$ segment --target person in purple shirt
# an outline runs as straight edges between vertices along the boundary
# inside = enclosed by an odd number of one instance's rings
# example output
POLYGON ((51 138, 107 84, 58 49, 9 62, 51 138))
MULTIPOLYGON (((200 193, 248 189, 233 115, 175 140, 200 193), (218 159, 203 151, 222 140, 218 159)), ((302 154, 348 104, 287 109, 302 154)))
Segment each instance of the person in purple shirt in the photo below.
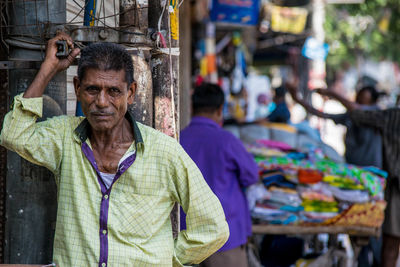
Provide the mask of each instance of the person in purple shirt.
MULTIPOLYGON (((184 149, 197 165, 201 171, 207 183, 219 199, 223 207, 230 232, 230 237, 222 248, 203 262, 201 266, 206 267, 215 266, 222 267, 226 266, 233 267, 237 266, 244 267, 248 266, 245 246, 248 238, 251 234, 251 218, 246 198, 244 192, 245 188, 258 181, 258 168, 252 156, 248 153, 239 139, 221 127, 222 121, 222 110, 224 102, 224 93, 218 85, 205 83, 195 88, 192 98, 193 117, 189 125, 181 133, 180 142, 184 149)), ((181 209, 181 229, 186 229, 185 215, 181 209)))

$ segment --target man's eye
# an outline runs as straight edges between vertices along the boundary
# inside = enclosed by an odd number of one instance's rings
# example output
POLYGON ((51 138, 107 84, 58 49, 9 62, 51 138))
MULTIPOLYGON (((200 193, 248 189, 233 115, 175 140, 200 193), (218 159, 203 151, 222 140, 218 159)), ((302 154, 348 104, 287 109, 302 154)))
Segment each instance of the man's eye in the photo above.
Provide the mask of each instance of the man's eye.
POLYGON ((117 88, 110 88, 110 92, 115 94, 120 93, 120 90, 117 88))
POLYGON ((99 88, 92 86, 90 86, 85 89, 90 92, 95 92, 99 91, 99 88))

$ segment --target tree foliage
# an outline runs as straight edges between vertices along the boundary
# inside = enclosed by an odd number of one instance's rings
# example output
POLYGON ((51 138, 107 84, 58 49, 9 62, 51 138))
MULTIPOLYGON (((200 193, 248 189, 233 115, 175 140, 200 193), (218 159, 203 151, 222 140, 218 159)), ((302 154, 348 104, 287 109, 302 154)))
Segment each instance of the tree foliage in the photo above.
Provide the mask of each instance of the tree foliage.
POLYGON ((344 62, 355 63, 357 57, 370 58, 377 60, 391 60, 400 63, 400 5, 399 0, 366 0, 362 4, 328 5, 326 11, 326 19, 324 27, 326 34, 326 39, 331 48, 327 60, 328 67, 332 69, 338 69, 344 62))

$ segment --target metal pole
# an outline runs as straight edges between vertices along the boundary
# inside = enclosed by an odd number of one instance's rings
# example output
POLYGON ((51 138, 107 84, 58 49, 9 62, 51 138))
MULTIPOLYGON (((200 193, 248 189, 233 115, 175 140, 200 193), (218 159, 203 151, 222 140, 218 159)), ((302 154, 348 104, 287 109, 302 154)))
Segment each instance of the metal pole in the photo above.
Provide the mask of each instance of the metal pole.
MULTIPOLYGON (((159 130, 173 137, 178 138, 179 130, 179 47, 179 13, 176 1, 172 1, 149 0, 149 9, 153 11, 149 17, 149 27, 156 29, 157 34, 164 34, 167 43, 165 48, 154 50, 151 57, 151 63, 153 87, 154 105, 154 125, 155 129, 159 130)), ((178 205, 175 206, 171 214, 171 218, 174 236, 179 232, 179 212, 178 205)))
MULTIPOLYGON (((95 20, 96 9, 97 5, 97 1, 95 0, 85 0, 84 22, 84 26, 94 26, 95 20)), ((78 101, 77 100, 76 107, 76 116, 84 116, 81 106, 80 102, 78 101)))
MULTIPOLYGON (((51 262, 52 258, 53 242, 57 208, 56 187, 54 178, 52 173, 46 169, 33 164, 21 158, 15 153, 8 151, 7 158, 6 211, 5 238, 5 254, 4 259, 5 263, 18 263, 23 264, 46 263, 51 262)), ((66 23, 66 6, 65 1, 56 0, 40 1, 27 1, 8 1, 9 14, 14 14, 10 19, 10 32, 13 36, 17 36, 29 43, 44 42, 44 37, 55 33, 46 30, 50 23, 66 23), (52 12, 48 12, 49 8, 52 12), (26 26, 28 24, 34 26, 26 26)), ((56 75, 47 87, 44 94, 43 113, 43 119, 57 115, 65 114, 66 108, 66 73, 62 72, 56 75)), ((39 69, 9 69, 9 92, 10 100, 17 94, 24 92, 32 81, 39 69)), ((39 45, 38 50, 26 49, 15 44, 10 46, 9 60, 28 61, 41 61, 44 56, 44 52, 39 45)))
MULTIPOLYGON (((137 84, 137 87, 135 97, 135 103, 129 108, 136 120, 149 126, 153 127, 153 97, 151 73, 150 67, 148 63, 150 60, 150 51, 148 47, 143 47, 136 45, 132 53, 132 57, 134 64, 134 78, 137 84)), ((120 0, 120 24, 121 28, 125 29, 124 36, 120 39, 125 40, 135 41, 136 35, 131 33, 138 32, 145 32, 148 27, 148 2, 143 0, 138 1, 120 0)))

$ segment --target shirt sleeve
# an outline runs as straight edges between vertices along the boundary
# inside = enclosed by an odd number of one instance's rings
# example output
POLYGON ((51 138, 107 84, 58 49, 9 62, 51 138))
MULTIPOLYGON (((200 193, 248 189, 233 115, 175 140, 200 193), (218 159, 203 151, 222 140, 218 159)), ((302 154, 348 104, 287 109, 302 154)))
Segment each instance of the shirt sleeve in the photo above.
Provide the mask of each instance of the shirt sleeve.
POLYGON ((278 104, 275 109, 276 110, 273 110, 271 114, 267 117, 269 121, 273 122, 277 122, 286 123, 290 118, 290 112, 285 104, 278 104))
POLYGON ((187 229, 180 232, 175 242, 175 255, 174 260, 178 262, 173 266, 180 266, 184 264, 198 264, 211 255, 224 245, 229 236, 229 228, 221 204, 204 179, 199 169, 178 143, 173 165, 174 171, 174 183, 176 200, 181 205, 183 210, 186 214, 186 223, 187 229))
POLYGON ((229 158, 231 158, 235 164, 238 171, 238 177, 239 183, 242 188, 247 187, 259 181, 258 167, 252 155, 248 153, 241 141, 232 135, 229 144, 229 150, 227 151, 229 158))
POLYGON ((342 114, 329 114, 327 118, 332 120, 336 123, 334 124, 341 124, 347 126, 347 125, 350 120, 350 116, 346 113, 342 114))
POLYGON ((387 122, 387 116, 385 116, 385 110, 371 110, 361 109, 357 109, 350 112, 351 119, 356 123, 355 124, 368 126, 380 129, 384 128, 387 122))
POLYGON ((33 163, 47 168, 54 173, 56 173, 61 163, 63 138, 64 128, 64 124, 61 119, 56 118, 36 123, 37 118, 42 117, 43 102, 43 98, 23 98, 21 94, 16 96, 10 112, 6 114, 0 136, 0 144, 6 148, 15 152, 25 159, 33 163))

